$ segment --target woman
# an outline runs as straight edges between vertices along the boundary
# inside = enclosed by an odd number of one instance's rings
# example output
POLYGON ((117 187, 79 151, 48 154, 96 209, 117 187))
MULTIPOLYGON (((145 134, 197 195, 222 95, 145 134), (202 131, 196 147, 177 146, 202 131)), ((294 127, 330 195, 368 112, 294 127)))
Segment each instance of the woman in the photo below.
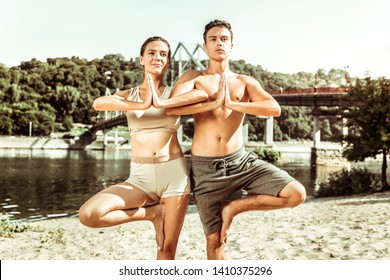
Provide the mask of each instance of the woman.
POLYGON ((145 78, 142 84, 132 89, 118 92, 111 96, 105 96, 97 98, 93 105, 96 110, 119 110, 126 111, 131 138, 132 152, 130 175, 126 181, 109 187, 99 192, 82 205, 79 212, 79 220, 85 225, 92 228, 113 226, 128 222, 146 220, 152 222, 156 231, 157 251, 157 259, 174 259, 179 236, 184 220, 189 200, 189 180, 186 162, 177 138, 177 130, 180 124, 179 116, 166 116, 164 107, 180 106, 202 101, 206 98, 200 94, 178 98, 168 101, 171 89, 163 83, 163 76, 169 64, 171 52, 169 44, 166 40, 160 37, 151 37, 145 41, 140 50, 140 63, 144 66, 145 78))

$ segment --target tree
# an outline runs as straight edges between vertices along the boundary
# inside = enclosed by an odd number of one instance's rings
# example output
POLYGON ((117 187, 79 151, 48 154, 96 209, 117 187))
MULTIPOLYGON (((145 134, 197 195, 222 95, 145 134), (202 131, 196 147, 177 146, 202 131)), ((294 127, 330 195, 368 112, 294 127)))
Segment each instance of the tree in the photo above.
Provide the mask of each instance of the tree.
POLYGON ((12 117, 12 109, 8 107, 7 106, 7 105, 0 103, 0 134, 4 134, 8 135, 12 133, 13 122, 12 117))
POLYGON ((58 121, 62 123, 65 129, 67 130, 71 129, 72 120, 71 115, 76 108, 80 97, 79 91, 75 88, 71 86, 57 86, 55 92, 51 96, 52 101, 52 105, 57 111, 58 121))
POLYGON ((383 78, 375 80, 368 77, 362 80, 358 79, 349 92, 349 96, 353 103, 340 113, 347 121, 346 125, 349 130, 348 135, 342 136, 342 140, 346 143, 343 154, 348 160, 355 161, 361 161, 369 157, 375 157, 381 154, 383 157, 381 173, 382 190, 389 189, 386 173, 387 167, 387 157, 390 147, 390 80, 383 78))
POLYGON ((306 107, 292 106, 283 106, 281 116, 277 118, 278 123, 282 132, 282 140, 301 139, 301 140, 306 139, 311 139, 312 127, 311 128, 312 119, 310 115, 310 109, 306 107))
MULTIPOLYGON (((25 118, 20 119, 23 113, 34 119, 33 125, 34 127, 33 134, 43 135, 59 129, 66 130, 75 122, 90 124, 96 120, 97 112, 91 107, 94 99, 105 94, 107 87, 111 89, 127 89, 143 82, 144 78, 144 70, 137 57, 127 62, 121 54, 109 54, 100 59, 89 60, 77 57, 48 58, 45 63, 34 58, 30 61, 23 62, 18 66, 9 68, 0 62, 0 134, 25 134, 28 127, 25 122, 25 118), (110 71, 110 75, 105 74, 110 71)), ((267 91, 275 91, 291 89, 309 88, 314 86, 314 79, 317 78, 317 86, 331 86, 345 80, 348 75, 348 83, 354 83, 352 79, 345 70, 333 69, 327 73, 323 69, 319 69, 316 74, 301 72, 292 75, 268 71, 257 65, 252 65, 241 59, 230 63, 233 72, 253 76, 267 91)), ((275 139, 281 140, 298 139, 311 139, 310 113, 309 109, 297 107, 290 112, 284 109, 281 117, 275 119, 274 125, 275 139), (286 121, 286 118, 294 118, 294 121, 286 121)), ((249 125, 251 141, 261 141, 264 137, 264 127, 265 123, 263 119, 251 119, 249 125)), ((171 84, 176 77, 177 71, 168 71, 166 78, 167 84, 171 84)), ((332 120, 330 130, 334 134, 336 124, 332 120)), ((178 61, 174 61, 169 70, 174 70, 173 65, 178 66, 178 61)), ((207 61, 203 60, 202 64, 207 65, 207 61)))

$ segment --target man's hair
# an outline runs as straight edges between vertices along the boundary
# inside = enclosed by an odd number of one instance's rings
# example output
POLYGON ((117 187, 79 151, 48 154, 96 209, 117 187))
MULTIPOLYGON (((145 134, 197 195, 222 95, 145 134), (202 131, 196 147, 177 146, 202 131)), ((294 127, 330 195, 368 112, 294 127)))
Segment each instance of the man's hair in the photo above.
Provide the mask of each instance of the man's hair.
POLYGON ((168 62, 172 61, 171 60, 171 48, 169 42, 165 39, 159 36, 154 36, 149 38, 148 38, 142 45, 140 49, 140 56, 143 56, 147 45, 152 42, 157 41, 161 41, 165 43, 168 47, 168 62))
POLYGON ((231 35, 231 41, 233 41, 233 34, 230 23, 227 22, 223 20, 218 20, 216 19, 208 23, 205 27, 205 29, 203 35, 204 41, 206 44, 206 40, 207 32, 211 29, 215 27, 223 27, 229 30, 229 31, 231 35))

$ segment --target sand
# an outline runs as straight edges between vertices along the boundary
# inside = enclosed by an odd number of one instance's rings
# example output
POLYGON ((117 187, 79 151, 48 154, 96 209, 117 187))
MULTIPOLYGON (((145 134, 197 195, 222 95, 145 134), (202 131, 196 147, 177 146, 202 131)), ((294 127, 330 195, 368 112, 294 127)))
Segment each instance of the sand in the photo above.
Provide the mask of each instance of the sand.
MULTIPOLYGON (((390 260, 390 192, 332 198, 310 199, 296 208, 271 211, 257 211, 240 214, 233 221, 226 248, 227 258, 231 260, 390 260)), ((81 225, 77 217, 69 217, 30 223, 41 230, 17 233, 11 238, 0 237, 0 259, 5 260, 154 260, 156 255, 156 245, 152 224, 147 222, 136 222, 104 229, 91 229, 81 225)), ((180 238, 176 256, 177 260, 206 260, 205 240, 196 207, 191 205, 188 211, 180 238)))

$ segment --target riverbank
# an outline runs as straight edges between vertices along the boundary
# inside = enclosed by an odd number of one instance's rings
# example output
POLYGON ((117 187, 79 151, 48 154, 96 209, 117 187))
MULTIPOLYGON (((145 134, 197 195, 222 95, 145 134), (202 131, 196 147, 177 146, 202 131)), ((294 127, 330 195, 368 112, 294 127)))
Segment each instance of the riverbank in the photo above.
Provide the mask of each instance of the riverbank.
POLYGON ((29 149, 33 150, 40 149, 50 150, 52 149, 65 150, 69 150, 98 149, 103 149, 103 141, 94 141, 88 140, 86 141, 78 138, 72 139, 65 139, 42 137, 27 137, 5 136, 0 136, 0 149, 29 149))
MULTIPOLYGON (((262 212, 246 212, 236 217, 231 228, 226 249, 228 259, 237 260, 390 260, 390 215, 388 208, 390 201, 390 192, 344 197, 311 199, 296 208, 262 212)), ((110 228, 96 229, 87 228, 80 224, 77 217, 72 217, 34 222, 29 224, 45 231, 16 233, 13 238, 0 237, 0 259, 6 260, 151 260, 155 258, 156 245, 154 239, 154 232, 150 223, 144 222, 130 223, 110 228)), ((179 243, 177 254, 177 260, 206 260, 205 242, 199 216, 195 206, 189 206, 179 243)))
MULTIPOLYGON (((34 151, 41 150, 45 151, 52 150, 89 150, 112 151, 118 151, 120 150, 131 151, 131 144, 127 141, 123 141, 116 144, 112 141, 106 141, 106 143, 100 138, 94 140, 86 138, 65 139, 51 138, 28 137, 0 136, 0 153, 7 153, 15 151, 26 150, 34 151)), ((314 149, 311 142, 300 142, 291 141, 287 142, 275 142, 271 145, 267 145, 263 142, 249 142, 244 145, 249 150, 253 150, 262 147, 266 147, 281 153, 280 163, 290 162, 292 159, 296 159, 298 154, 301 159, 309 162, 314 165, 349 167, 350 163, 342 156, 342 148, 340 144, 332 142, 322 142, 314 149)), ((182 142, 181 146, 184 153, 189 155, 191 148, 191 142, 182 142)))
MULTIPOLYGON (((102 140, 100 139, 87 143, 82 141, 78 138, 72 139, 64 139, 44 137, 31 137, 9 136, 0 136, 0 149, 54 149, 93 149, 100 150, 105 148, 102 140)), ((311 153, 312 143, 310 142, 299 142, 291 141, 289 142, 274 142, 272 146, 268 146, 278 151, 284 152, 307 153, 311 153)), ((118 149, 131 150, 131 145, 127 142, 122 142, 116 145, 111 140, 106 146, 106 148, 113 149, 118 149)), ((325 149, 341 149, 341 147, 338 143, 328 142, 321 142, 321 147, 325 149)), ((260 146, 266 146, 263 142, 250 142, 245 145, 250 148, 254 148, 260 146)), ((190 149, 191 143, 189 142, 183 142, 182 145, 185 149, 190 149)))

